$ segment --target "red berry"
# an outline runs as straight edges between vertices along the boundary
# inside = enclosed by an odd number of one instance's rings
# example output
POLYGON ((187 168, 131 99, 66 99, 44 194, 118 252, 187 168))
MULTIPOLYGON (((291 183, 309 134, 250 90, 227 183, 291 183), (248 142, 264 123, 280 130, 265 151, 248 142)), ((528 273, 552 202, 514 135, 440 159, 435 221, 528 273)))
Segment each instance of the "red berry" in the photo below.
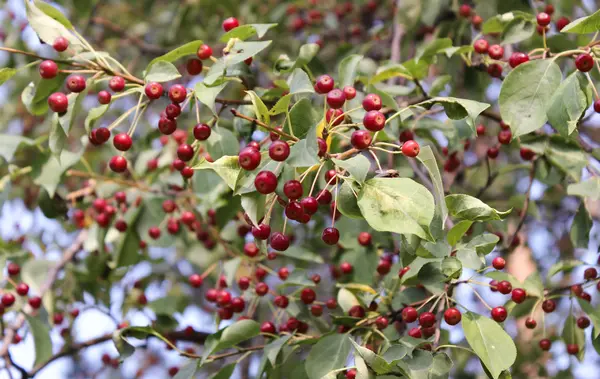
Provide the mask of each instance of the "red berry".
POLYGON ((316 213, 318 209, 318 204, 317 200, 313 197, 307 197, 303 199, 302 199, 300 203, 302 206, 305 213, 309 215, 312 215, 316 213))
POLYGON ((192 177, 194 173, 194 171, 191 167, 187 166, 186 166, 181 170, 181 174, 184 179, 188 179, 192 177))
POLYGON ((411 269, 409 268, 411 267, 407 266, 405 267, 404 267, 400 269, 398 274, 399 278, 402 278, 406 273, 407 272, 411 269))
POLYGON ((151 227, 150 227, 148 231, 148 235, 151 236, 149 237, 155 240, 160 238, 161 232, 159 228, 155 226, 151 227))
POLYGON ((499 149, 496 147, 490 147, 487 152, 487 156, 491 159, 494 159, 498 157, 499 153, 499 149))
POLYGON ((310 309, 311 313, 313 316, 317 317, 321 316, 323 312, 323 308, 322 305, 317 304, 313 304, 310 309))
POLYGON ((342 124, 344 120, 343 111, 342 109, 335 109, 331 108, 327 110, 325 117, 327 123, 332 125, 335 126, 342 124))
POLYGON ((16 292, 21 296, 25 296, 28 294, 29 290, 29 286, 25 283, 19 283, 16 288, 16 292))
POLYGON ((483 39, 478 39, 480 40, 475 41, 474 45, 474 49, 477 53, 481 54, 485 54, 488 52, 489 44, 487 40, 483 39))
POLYGON ((97 96, 99 103, 105 105, 110 103, 111 101, 112 95, 107 91, 103 90, 99 92, 98 92, 97 96))
POLYGON ((577 322, 577 326, 581 329, 585 329, 590 326, 590 322, 589 318, 585 317, 586 316, 582 316, 578 318, 576 322, 577 322))
POLYGON ((244 246, 244 253, 249 257, 254 257, 258 255, 259 251, 258 247, 257 246, 254 242, 247 242, 244 246))
POLYGON ((110 159, 109 166, 113 172, 121 173, 124 172, 127 168, 127 160, 122 156, 114 156, 110 159))
POLYGON ((549 339, 543 339, 539 341, 539 345, 542 350, 546 351, 550 350, 552 343, 549 339))
POLYGON ((327 152, 328 148, 326 141, 322 138, 318 137, 317 139, 318 147, 318 155, 319 157, 323 157, 327 152))
POLYGON ((387 318, 382 316, 380 316, 376 318, 375 323, 376 327, 380 330, 386 329, 388 326, 389 322, 387 318))
POLYGON ((382 260, 384 259, 380 260, 376 269, 376 270, 381 276, 386 275, 390 272, 391 266, 391 262, 387 260, 382 260))
POLYGON ((399 141, 403 143, 412 140, 414 140, 414 133, 409 129, 405 129, 400 133, 399 137, 399 141))
POLYGON ((497 270, 501 270, 505 268, 506 263, 505 259, 501 257, 495 257, 492 262, 492 266, 497 270))
POLYGON ((130 149, 132 145, 132 140, 130 136, 128 134, 124 133, 118 133, 113 139, 113 144, 117 150, 124 151, 126 151, 130 149))
POLYGON ((568 354, 573 355, 577 355, 579 352, 579 346, 576 344, 567 344, 567 350, 568 354))
POLYGON ((271 230, 270 226, 265 224, 260 224, 257 226, 253 226, 252 229, 252 233, 255 238, 261 240, 267 240, 269 237, 271 230))
POLYGON ((246 277, 247 276, 243 276, 238 279, 238 287, 242 290, 246 290, 248 287, 249 289, 250 282, 250 278, 246 277))
POLYGON ((201 60, 197 59, 191 59, 187 61, 186 67, 188 74, 193 75, 197 75, 201 73, 203 69, 203 64, 201 60))
POLYGON ((344 93, 341 90, 337 89, 333 89, 327 93, 327 103, 331 108, 336 109, 342 108, 346 100, 344 93))
POLYGON ((269 289, 268 285, 267 284, 263 282, 260 282, 256 284, 255 291, 258 296, 263 296, 267 294, 269 289))
POLYGON ((49 96, 48 100, 48 104, 51 110, 55 112, 60 114, 66 112, 68 108, 68 99, 66 95, 60 92, 55 92, 49 96))
POLYGON ((120 232, 125 232, 127 229, 127 224, 124 220, 120 219, 116 221, 115 222, 114 227, 120 232))
POLYGON ((177 151, 177 155, 179 159, 186 162, 192 159, 194 155, 194 150, 192 146, 188 144, 182 144, 178 146, 177 151))
POLYGON ((462 4, 459 9, 459 13, 462 17, 467 18, 471 15, 471 7, 467 4, 462 4))
POLYGON ((303 190, 302 185, 299 181, 295 180, 290 180, 285 183, 283 189, 284 194, 291 200, 295 200, 301 197, 303 193, 303 190))
POLYGON ((286 296, 280 295, 279 295, 275 297, 274 302, 275 305, 280 308, 287 308, 287 307, 289 304, 289 300, 286 296))
POLYGON ((15 301, 15 296, 11 293, 4 293, 1 298, 0 300, 3 306, 4 305, 5 307, 9 307, 13 305, 15 301))
POLYGON ((358 305, 355 305, 350 308, 348 312, 349 316, 353 317, 362 318, 365 316, 365 309, 362 307, 358 305))
POLYGON ((406 307, 401 311, 402 320, 407 323, 411 323, 417 320, 418 316, 418 314, 417 310, 413 307, 406 307))
POLYGON ((405 142, 402 146, 402 152, 405 156, 414 158, 415 157, 419 154, 420 150, 420 146, 419 145, 416 141, 412 140, 405 142))
POLYGON ((172 164, 173 168, 177 170, 178 171, 182 171, 185 167, 185 162, 177 158, 177 159, 174 160, 172 164))
POLYGON ((251 171, 257 168, 260 164, 261 160, 261 156, 260 152, 256 149, 251 147, 246 147, 239 153, 238 160, 240 166, 247 171, 251 171))
POLYGON ((372 137, 369 131, 363 130, 357 130, 352 133, 351 138, 351 143, 354 148, 361 150, 367 149, 370 145, 372 141, 372 137))
POLYGON ((162 96, 163 92, 163 87, 160 83, 154 82, 152 82, 145 85, 145 93, 148 98, 152 100, 154 100, 158 99, 162 96))
POLYGON ((556 23, 557 30, 560 31, 571 22, 570 21, 567 17, 562 17, 558 19, 556 23))
POLYGON ((68 77, 66 81, 66 85, 70 92, 79 93, 86 89, 86 81, 84 77, 79 75, 72 75, 68 77))
POLYGON ((498 134, 498 141, 502 144, 506 145, 510 144, 510 142, 512 138, 512 134, 510 130, 508 129, 502 129, 498 134))
POLYGON ((323 230, 322 235, 322 239, 326 244, 331 245, 335 245, 339 241, 340 235, 338 229, 333 227, 328 227, 323 230))
POLYGON ((541 12, 536 16, 537 24, 540 26, 544 27, 550 24, 551 18, 549 14, 545 12, 541 12))
POLYGON ((501 65, 496 63, 495 63, 488 65, 487 71, 490 76, 496 78, 500 78, 502 74, 503 69, 501 65))
POLYGON ((34 297, 30 297, 28 300, 29 305, 34 309, 38 309, 40 308, 42 303, 42 299, 38 296, 32 296, 34 297))
POLYGON ((422 334, 420 329, 418 328, 413 328, 409 330, 408 335, 413 338, 422 338, 422 334))
POLYGON ((190 274, 189 281, 190 285, 194 288, 198 288, 202 285, 203 281, 203 278, 198 274, 192 274, 191 276, 190 274))
POLYGON ((274 140, 269 147, 269 157, 275 161, 282 162, 280 161, 285 161, 288 157, 290 153, 290 148, 287 142, 279 140, 274 140))
POLYGON ((330 183, 332 183, 333 179, 337 177, 337 173, 335 169, 331 169, 326 172, 324 177, 326 182, 329 184, 330 183))
POLYGON ((115 92, 122 92, 125 87, 125 79, 119 76, 115 76, 110 79, 109 84, 109 88, 115 92))
POLYGON ((496 287, 499 292, 503 294, 507 294, 511 292, 512 290, 512 286, 510 282, 506 281, 500 281, 496 287))
POLYGON ((424 312, 419 315, 419 325, 423 328, 427 328, 432 327, 435 323, 436 319, 434 314, 430 312, 424 312))
POLYGON ((353 266, 350 263, 346 262, 342 262, 340 265, 340 270, 341 270, 343 274, 351 274, 353 270, 353 266))
POLYGON ((227 32, 239 26, 239 21, 234 17, 229 17, 223 21, 222 26, 225 32, 227 32))
POLYGON ((40 63, 39 67, 39 71, 40 75, 43 79, 51 79, 57 76, 58 72, 58 67, 56 63, 54 61, 50 60, 45 60, 40 63))
POLYGON ((187 91, 185 87, 183 85, 179 84, 173 84, 169 89, 168 95, 170 99, 173 103, 181 103, 186 100, 187 95, 187 91))
POLYGON ((315 84, 315 90, 318 92, 316 93, 325 94, 333 90, 334 86, 334 81, 332 77, 328 75, 321 75, 317 80, 315 84))
POLYGON ((372 243, 371 242, 372 237, 370 233, 366 232, 360 232, 358 236, 358 241, 360 245, 364 246, 368 246, 372 243))
POLYGON ((542 308, 545 313, 551 313, 556 309, 556 305, 555 301, 551 299, 546 299, 548 300, 544 300, 542 304, 542 308))
POLYGON ((444 313, 444 319, 448 325, 456 325, 460 322, 462 317, 460 311, 456 308, 448 308, 444 313))
POLYGON ((165 108, 165 115, 170 119, 176 119, 181 113, 181 108, 178 104, 172 103, 165 108))
POLYGON ((525 321, 525 326, 529 329, 535 329, 537 325, 537 323, 535 319, 531 318, 528 317, 525 321))
POLYGON ((511 298, 515 303, 519 304, 523 302, 526 299, 527 295, 526 291, 524 289, 518 288, 516 288, 512 290, 511 298))
POLYGON ((58 52, 63 52, 67 49, 69 45, 69 41, 64 37, 61 36, 56 38, 53 43, 53 48, 58 52))
POLYGON ((169 135, 175 132, 177 127, 177 125, 176 120, 167 118, 168 117, 161 117, 158 124, 158 128, 161 133, 165 135, 169 135))
POLYGON ((301 296, 300 294, 301 299, 304 304, 312 304, 316 299, 316 295, 315 291, 311 288, 303 288, 301 292, 301 296))
POLYGON ((597 268, 591 267, 589 268, 587 268, 584 272, 584 276, 583 276, 585 280, 592 280, 597 278, 598 273, 596 269, 597 268))
POLYGON ((19 274, 20 272, 20 266, 16 263, 13 262, 9 263, 7 267, 7 271, 10 276, 15 276, 19 274))
POLYGON ((355 88, 351 86, 346 86, 343 88, 343 92, 345 96, 346 100, 351 100, 355 98, 357 93, 355 88))
POLYGON ((584 53, 585 54, 581 54, 576 58, 575 63, 577 69, 582 72, 587 72, 589 71, 593 68, 594 64, 594 60, 590 54, 584 53))
POLYGON ((261 333, 274 334, 276 333, 276 329, 274 324, 271 322, 263 322, 261 325, 260 329, 261 333))
POLYGON ((209 46, 205 44, 202 44, 199 48, 197 52, 197 55, 199 59, 204 60, 209 59, 212 55, 212 48, 209 46))
POLYGON ((384 114, 376 110, 371 110, 366 113, 363 119, 363 124, 365 127, 367 129, 374 132, 382 130, 384 128, 386 120, 384 114))
POLYGON ((289 274, 289 271, 287 267, 283 267, 278 270, 278 275, 280 279, 284 281, 288 278, 289 274))
POLYGON ((485 126, 481 124, 477 126, 476 129, 477 136, 481 136, 485 135, 485 126))
POLYGON ((278 183, 277 178, 273 172, 269 171, 260 171, 257 175, 254 182, 256 188, 258 192, 265 195, 274 192, 276 188, 278 183))
POLYGON ((489 46, 488 50, 488 54, 492 59, 499 60, 503 58, 504 52, 504 48, 501 46, 496 44, 494 45, 489 46))
POLYGON ((600 100, 595 100, 593 106, 594 110, 596 113, 600 113, 600 100))
POLYGON ((505 308, 501 306, 499 306, 492 309, 491 314, 492 318, 497 322, 502 322, 506 320, 507 316, 507 312, 505 308))
POLYGON ((202 141, 206 140, 210 137, 211 133, 211 129, 207 124, 201 123, 202 124, 198 124, 194 127, 193 132, 195 139, 202 141))
POLYGON ((509 60, 509 64, 513 69, 521 64, 529 61, 529 57, 527 54, 520 52, 515 52, 510 56, 509 60))
POLYGON ((531 150, 527 148, 523 147, 521 147, 520 150, 520 155, 523 160, 527 161, 531 161, 535 157, 535 153, 531 150))
POLYGON ((370 111, 379 111, 382 107, 382 102, 380 96, 376 94, 367 94, 363 100, 362 105, 365 110, 365 111, 369 112, 370 111))
POLYGON ((274 232, 271 236, 270 244, 272 248, 278 251, 286 251, 290 244, 290 240, 289 237, 279 232, 274 232))

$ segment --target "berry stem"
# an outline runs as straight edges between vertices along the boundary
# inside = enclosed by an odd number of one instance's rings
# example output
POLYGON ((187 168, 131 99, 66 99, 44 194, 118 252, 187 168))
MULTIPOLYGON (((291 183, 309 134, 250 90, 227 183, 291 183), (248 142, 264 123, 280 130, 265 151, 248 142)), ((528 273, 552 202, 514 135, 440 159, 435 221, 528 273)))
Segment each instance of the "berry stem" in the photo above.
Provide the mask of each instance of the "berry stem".
POLYGON ((276 128, 270 126, 264 123, 257 119, 249 117, 245 115, 240 113, 237 109, 231 109, 231 113, 236 117, 241 118, 254 123, 270 131, 294 141, 298 141, 299 139, 283 131, 276 128))
POLYGON ((469 283, 468 283, 469 285, 472 289, 477 298, 478 298, 487 309, 491 311, 493 309, 488 304, 481 296, 473 286, 469 283))

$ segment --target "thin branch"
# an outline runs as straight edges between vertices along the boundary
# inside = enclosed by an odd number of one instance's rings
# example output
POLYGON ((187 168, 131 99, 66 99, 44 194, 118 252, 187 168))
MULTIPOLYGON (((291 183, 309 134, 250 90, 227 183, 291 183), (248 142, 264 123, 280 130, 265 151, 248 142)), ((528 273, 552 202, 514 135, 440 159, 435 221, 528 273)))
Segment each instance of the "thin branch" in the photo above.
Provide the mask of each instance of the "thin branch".
POLYGON ((538 161, 534 161, 532 164, 529 175, 530 182, 525 195, 525 199, 523 207, 521 211, 520 216, 519 222, 515 231, 510 241, 510 245, 508 246, 513 246, 518 236, 518 234, 523 227, 530 203, 531 191, 535 177, 535 172, 537 164, 535 163, 538 161))
POLYGON ((283 131, 266 124, 257 119, 247 116, 241 113, 235 109, 231 109, 231 113, 236 117, 249 121, 258 125, 270 131, 294 141, 298 141, 299 139, 283 131))

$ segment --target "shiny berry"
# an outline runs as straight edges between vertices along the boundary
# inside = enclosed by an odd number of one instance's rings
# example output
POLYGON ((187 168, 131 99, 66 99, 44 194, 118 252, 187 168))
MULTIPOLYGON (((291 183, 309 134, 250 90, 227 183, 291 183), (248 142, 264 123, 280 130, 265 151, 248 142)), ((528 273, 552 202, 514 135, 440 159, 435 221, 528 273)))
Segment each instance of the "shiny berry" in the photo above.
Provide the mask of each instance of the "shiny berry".
POLYGON ((130 149, 132 145, 132 140, 130 136, 126 133, 118 133, 113 139, 113 144, 117 150, 124 151, 126 151, 130 149))
POLYGON ((498 141, 502 144, 506 145, 510 144, 510 142, 512 138, 512 134, 510 130, 508 129, 502 129, 498 134, 498 141))
POLYGON ((412 140, 408 141, 403 144, 401 149, 403 154, 408 157, 415 157, 419 154, 420 150, 420 146, 419 146, 418 142, 414 141, 415 140, 412 140))
POLYGON ((51 110, 57 113, 61 114, 67 111, 68 107, 68 99, 66 95, 60 92, 55 92, 49 96, 48 100, 48 104, 51 110))
POLYGON ((323 230, 322 235, 322 239, 326 244, 331 245, 335 245, 339 241, 340 235, 338 229, 333 227, 328 227, 323 230))
POLYGON ((544 27, 550 24, 551 20, 551 18, 549 14, 545 12, 541 12, 536 16, 537 24, 540 26, 544 27))
POLYGON ((380 316, 376 318, 375 323, 376 327, 380 330, 386 329, 388 327, 389 323, 388 319, 386 317, 380 316))
POLYGON ((546 351, 550 350, 552 343, 549 339, 543 339, 539 341, 539 345, 542 350, 546 351))
POLYGON ((267 284, 263 282, 258 282, 255 287, 255 291, 258 296, 263 296, 267 294, 269 290, 269 288, 267 284))
POLYGON ((109 87, 112 91, 117 92, 122 92, 125 87, 125 79, 119 76, 115 76, 110 79, 109 83, 109 87))
POLYGON ((173 84, 169 89, 168 95, 170 99, 173 103, 181 103, 185 100, 187 95, 187 91, 185 87, 183 85, 179 84, 173 84))
POLYGON ((483 39, 478 39, 480 40, 475 41, 474 45, 474 49, 477 53, 481 54, 485 54, 487 53, 489 48, 489 44, 487 40, 483 39))
POLYGON ((509 64, 513 69, 521 64, 529 61, 529 57, 527 54, 520 52, 515 52, 510 56, 509 60, 509 64))
POLYGON ((384 128, 386 120, 384 114, 376 110, 372 110, 367 112, 363 118, 363 124, 367 130, 375 132, 381 130, 384 128))
POLYGON ((579 346, 576 344, 567 344, 567 351, 569 355, 577 355, 579 352, 579 346))
POLYGON ((273 172, 269 171, 260 171, 257 175, 254 182, 256 188, 259 193, 264 194, 268 194, 274 192, 277 187, 278 182, 277 178, 273 172))
POLYGON ((124 172, 127 168, 127 160, 122 156, 114 156, 110 159, 109 166, 113 172, 121 173, 124 172))
POLYGON ((194 288, 198 288, 202 285, 203 281, 203 277, 198 274, 193 274, 189 276, 188 280, 190 285, 194 288))
POLYGON ((511 292, 512 290, 512 286, 510 282, 503 280, 505 281, 500 281, 497 286, 496 285, 498 291, 503 294, 507 294, 511 292))
POLYGON ((52 47, 58 52, 63 52, 67 49, 69 45, 69 41, 64 37, 60 36, 62 37, 57 37, 54 41, 52 47))
POLYGON ((203 44, 198 48, 197 55, 199 59, 204 60, 209 59, 212 55, 212 49, 209 45, 203 44))
POLYGON ((544 300, 542 304, 542 308, 545 313, 552 313, 556 308, 556 303, 555 301, 551 299, 546 299, 548 300, 544 300))
POLYGON ((227 32, 239 26, 239 21, 234 17, 230 17, 226 19, 225 19, 222 24, 222 27, 225 32, 227 32))
POLYGON ((303 190, 302 185, 299 181, 295 180, 289 180, 284 184, 283 191, 286 196, 291 200, 295 200, 301 197, 303 193, 303 190))
POLYGON ((500 257, 495 257, 492 262, 492 266, 497 270, 501 270, 505 268, 506 262, 504 258, 500 257))
POLYGON ((448 325, 456 325, 461 322, 462 315, 461 317, 461 312, 456 308, 448 308, 444 313, 444 319, 448 325))
POLYGON ((315 291, 311 288, 303 288, 301 292, 300 297, 303 303, 306 304, 312 304, 316 299, 316 295, 315 291))
POLYGON ((435 323, 436 319, 434 314, 431 312, 424 312, 419 315, 419 319, 418 319, 420 327, 427 328, 432 327, 435 323))
POLYGON ((376 94, 367 94, 363 100, 362 105, 365 111, 379 111, 382 107, 382 102, 380 96, 376 94))
POLYGON ((351 86, 346 86, 343 88, 343 92, 345 96, 346 100, 351 100, 355 98, 357 93, 355 88, 351 86))
POLYGON ((571 22, 570 21, 567 17, 562 17, 558 19, 556 23, 557 30, 560 31, 571 22))
POLYGON ((575 63, 577 69, 582 72, 587 72, 589 71, 593 68, 594 64, 594 60, 590 54, 584 53, 585 54, 581 54, 576 58, 575 63))
POLYGON ((332 77, 328 75, 321 75, 317 80, 315 84, 315 90, 318 92, 316 93, 325 94, 333 90, 334 86, 334 81, 332 77))
POLYGON ((352 133, 351 138, 351 143, 353 147, 359 150, 363 150, 368 148, 372 141, 372 137, 370 132, 365 130, 357 130, 352 133))
POLYGON ((511 294, 511 298, 515 303, 519 304, 526 300, 527 294, 525 290, 521 288, 517 288, 513 289, 511 294))
POLYGON ((346 100, 344 93, 341 90, 337 89, 333 89, 327 93, 327 103, 331 108, 336 109, 342 108, 346 100))
POLYGON ((40 76, 44 79, 51 79, 57 76, 58 72, 58 67, 56 63, 54 61, 50 60, 45 60, 39 64, 39 70, 40 76))
POLYGON ((342 109, 335 109, 331 108, 327 110, 325 117, 326 122, 331 125, 336 126, 342 124, 344 120, 343 111, 342 109))
POLYGON ((535 329, 537 325, 537 323, 535 319, 528 317, 525 321, 525 326, 529 329, 535 329))
POLYGON ((193 133, 196 140, 202 141, 206 140, 210 137, 211 133, 211 128, 206 124, 202 123, 196 125, 193 130, 193 133))
POLYGON ((197 75, 201 73, 203 69, 203 64, 201 60, 197 59, 189 59, 186 65, 186 69, 189 75, 197 75))
POLYGON ((283 251, 287 250, 290 244, 290 241, 289 237, 279 232, 274 232, 271 236, 270 244, 272 248, 278 251, 283 251))
POLYGON ((154 82, 152 82, 145 85, 145 93, 148 98, 152 100, 154 100, 158 99, 162 96, 163 92, 163 87, 160 83, 154 82))
POLYGON ((504 48, 501 46, 496 44, 494 45, 489 46, 488 50, 488 54, 492 59, 499 60, 503 58, 504 52, 504 48))
POLYGON ((499 306, 492 309, 491 314, 492 318, 497 322, 503 322, 506 320, 507 316, 507 312, 505 308, 501 306, 499 306))
POLYGON ((279 140, 275 140, 277 141, 273 141, 269 147, 269 157, 275 161, 281 162, 286 160, 289 156, 290 152, 290 148, 287 142, 279 140))
POLYGON ((84 77, 80 75, 72 75, 68 77, 66 81, 66 85, 70 92, 79 93, 86 89, 86 81, 84 77))

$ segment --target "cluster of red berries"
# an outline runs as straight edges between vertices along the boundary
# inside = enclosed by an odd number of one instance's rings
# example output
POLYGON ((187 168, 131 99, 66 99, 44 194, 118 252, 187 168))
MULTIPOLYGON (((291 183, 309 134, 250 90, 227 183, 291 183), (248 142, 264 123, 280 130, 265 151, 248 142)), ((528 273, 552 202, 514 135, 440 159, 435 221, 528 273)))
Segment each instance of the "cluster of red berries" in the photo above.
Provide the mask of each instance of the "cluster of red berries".
POLYGON ((462 4, 459 8, 459 14, 462 18, 469 19, 474 29, 479 30, 480 30, 481 26, 483 22, 483 18, 475 13, 471 6, 467 4, 462 4))

